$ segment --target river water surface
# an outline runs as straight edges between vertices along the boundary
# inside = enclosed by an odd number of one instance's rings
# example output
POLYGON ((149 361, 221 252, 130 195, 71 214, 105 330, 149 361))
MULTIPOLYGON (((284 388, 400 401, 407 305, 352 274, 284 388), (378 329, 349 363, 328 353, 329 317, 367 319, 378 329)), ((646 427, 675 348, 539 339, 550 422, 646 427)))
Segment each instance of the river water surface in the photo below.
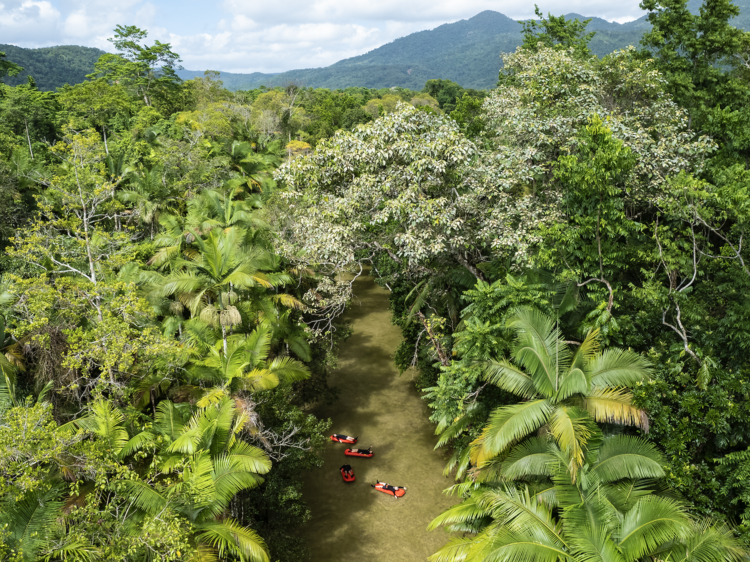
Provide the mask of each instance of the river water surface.
POLYGON ((338 370, 331 375, 330 384, 339 388, 341 395, 335 404, 318 408, 315 415, 333 420, 331 431, 360 437, 356 447, 366 448, 371 445, 375 454, 371 459, 344 457, 345 444, 329 442, 323 455, 325 464, 322 468, 310 471, 305 478, 304 493, 313 517, 301 530, 315 562, 422 562, 448 540, 448 534, 441 530, 428 532, 426 527, 433 518, 458 500, 441 494, 453 481, 441 475, 447 456, 441 451, 435 451, 434 425, 428 421, 429 409, 415 387, 409 372, 399 376, 392 357, 402 337, 399 328, 392 325, 387 292, 376 285, 371 277, 362 276, 354 283, 355 299, 345 318, 352 324, 353 335, 341 345, 338 370), (370 488, 377 479, 408 488, 406 495, 398 499, 370 488), (356 482, 344 485, 338 469, 347 462, 355 469, 356 482))

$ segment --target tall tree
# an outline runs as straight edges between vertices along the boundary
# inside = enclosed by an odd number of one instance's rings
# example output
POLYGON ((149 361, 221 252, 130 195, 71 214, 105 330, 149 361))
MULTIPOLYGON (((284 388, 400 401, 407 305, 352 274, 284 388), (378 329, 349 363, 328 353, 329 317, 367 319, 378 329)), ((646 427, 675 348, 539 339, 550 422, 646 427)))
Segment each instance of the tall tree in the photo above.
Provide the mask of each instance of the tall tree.
POLYGON ((160 90, 168 90, 181 81, 175 71, 181 68, 179 55, 171 50, 171 45, 157 40, 151 47, 141 44, 149 33, 133 25, 127 26, 117 25, 114 37, 109 39, 119 54, 104 54, 95 65, 95 72, 86 77, 91 78, 105 77, 110 83, 121 83, 134 89, 136 95, 142 99, 147 107, 152 105, 154 92, 160 90))

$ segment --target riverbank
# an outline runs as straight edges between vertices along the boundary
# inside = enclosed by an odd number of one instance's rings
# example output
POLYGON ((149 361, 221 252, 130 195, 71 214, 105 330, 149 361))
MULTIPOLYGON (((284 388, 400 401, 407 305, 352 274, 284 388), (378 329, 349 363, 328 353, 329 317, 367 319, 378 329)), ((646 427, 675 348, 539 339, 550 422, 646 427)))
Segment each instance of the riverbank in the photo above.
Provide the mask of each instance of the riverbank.
POLYGON ((340 348, 340 368, 331 376, 330 384, 339 388, 341 397, 335 404, 319 408, 314 412, 321 418, 332 418, 332 432, 345 433, 359 437, 358 447, 372 446, 375 456, 369 459, 344 457, 345 444, 329 443, 324 453, 325 466, 306 474, 304 494, 313 516, 301 531, 311 552, 313 562, 422 562, 448 540, 448 534, 442 531, 427 532, 427 525, 439 513, 458 500, 441 494, 453 481, 441 475, 446 459, 445 452, 433 450, 437 439, 429 419, 429 409, 415 387, 408 372, 399 377, 392 358, 401 339, 400 329, 392 324, 387 292, 376 285, 372 278, 362 276, 355 283, 355 301, 345 316, 354 333, 340 348), (370 487, 378 479, 409 488, 406 496, 397 500, 370 487), (348 462, 354 469, 357 480, 352 484, 343 484, 338 468, 348 462))

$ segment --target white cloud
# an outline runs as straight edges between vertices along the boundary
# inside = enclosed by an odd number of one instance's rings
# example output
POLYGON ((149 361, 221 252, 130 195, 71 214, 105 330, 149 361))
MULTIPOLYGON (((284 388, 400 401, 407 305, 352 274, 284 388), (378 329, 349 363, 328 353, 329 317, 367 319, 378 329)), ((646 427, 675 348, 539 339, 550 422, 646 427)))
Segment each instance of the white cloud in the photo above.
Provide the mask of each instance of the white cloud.
POLYGON ((4 2, 0 4, 0 41, 10 43, 19 44, 28 39, 34 40, 56 35, 61 16, 60 12, 49 2, 45 0, 41 1, 26 0, 22 2, 4 2))
MULTIPOLYGON (((264 0, 225 0, 220 4, 209 4, 196 0, 16 0, 0 0, 0 41, 30 47, 64 44, 81 44, 112 50, 107 40, 116 24, 134 24, 149 30, 149 39, 170 42, 183 59, 185 68, 199 70, 209 68, 235 72, 276 72, 289 69, 326 66, 342 59, 364 53, 404 35, 473 16, 486 9, 496 10, 516 19, 533 16, 533 4, 527 0, 506 0, 501 4, 485 0, 466 0, 459 2, 444 0, 381 0, 374 2, 343 0, 287 0, 283 3, 264 0)), ((543 12, 595 15, 613 21, 629 21, 642 15, 637 0, 615 3, 604 0, 536 0, 543 12)))

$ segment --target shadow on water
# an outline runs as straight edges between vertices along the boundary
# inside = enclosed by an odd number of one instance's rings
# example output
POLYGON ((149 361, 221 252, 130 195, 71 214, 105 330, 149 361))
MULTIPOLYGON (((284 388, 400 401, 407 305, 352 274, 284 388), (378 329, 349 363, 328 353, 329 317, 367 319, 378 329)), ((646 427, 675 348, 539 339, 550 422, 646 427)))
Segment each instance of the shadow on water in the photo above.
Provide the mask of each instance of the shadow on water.
POLYGON ((325 447, 323 467, 305 475, 304 495, 312 512, 312 518, 301 530, 315 562, 412 562, 423 561, 447 541, 448 535, 441 530, 429 532, 425 529, 433 518, 457 500, 441 493, 453 481, 441 475, 447 456, 441 451, 433 451, 436 440, 433 425, 428 421, 429 409, 416 390, 409 372, 399 377, 392 358, 401 339, 400 330, 391 324, 387 292, 379 287, 368 277, 360 277, 355 283, 356 300, 346 315, 354 334, 340 347, 339 368, 331 377, 330 383, 340 389, 340 397, 336 403, 316 410, 317 416, 333 419, 332 431, 360 437, 357 447, 373 446, 373 459, 344 457, 345 445, 331 442, 325 447), (408 488, 407 495, 399 499, 374 490, 371 486, 377 479, 408 488), (346 462, 354 468, 356 483, 343 484, 338 468, 346 462))

